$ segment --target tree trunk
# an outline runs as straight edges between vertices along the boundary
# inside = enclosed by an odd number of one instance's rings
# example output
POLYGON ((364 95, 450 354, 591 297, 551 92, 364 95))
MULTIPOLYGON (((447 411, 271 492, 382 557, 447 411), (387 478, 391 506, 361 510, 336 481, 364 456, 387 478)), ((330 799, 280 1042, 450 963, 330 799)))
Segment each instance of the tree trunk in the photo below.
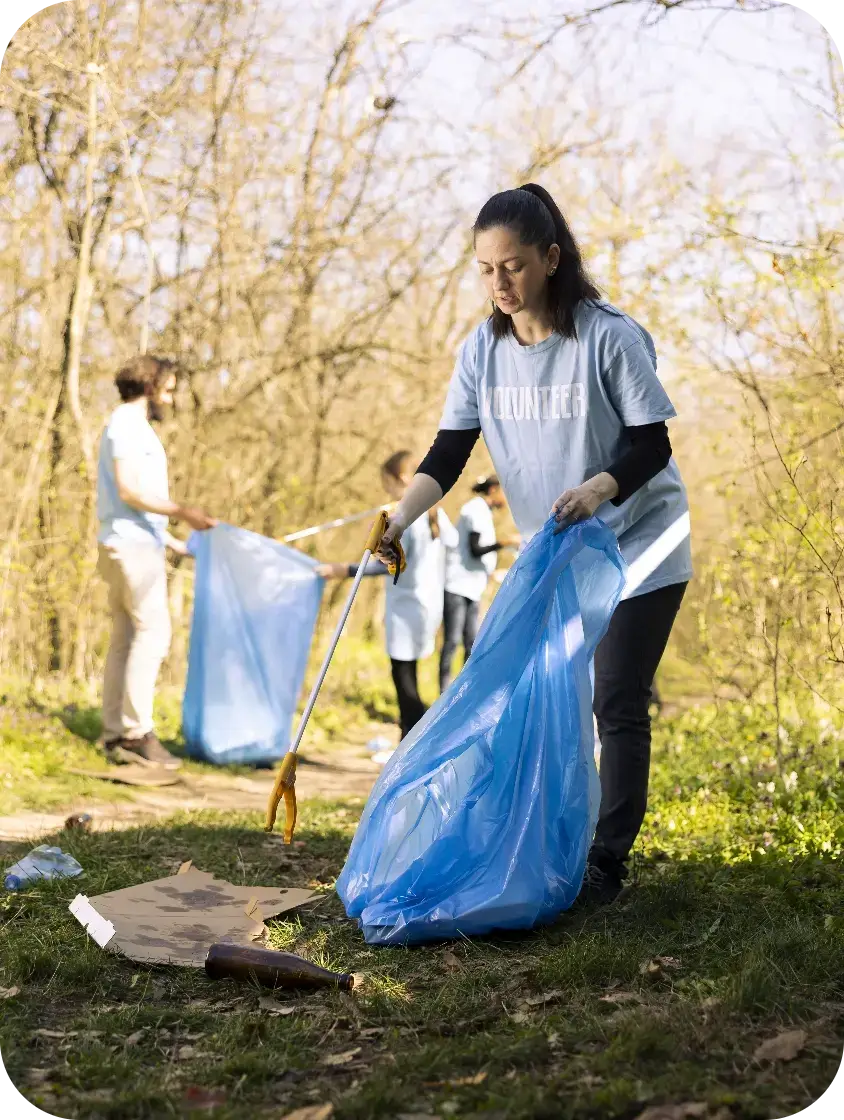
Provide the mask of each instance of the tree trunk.
POLYGON ((38 531, 41 542, 39 550, 43 578, 42 591, 47 639, 47 667, 49 672, 56 673, 61 671, 63 663, 63 648, 60 609, 55 596, 55 585, 51 575, 54 571, 51 554, 52 549, 51 538, 56 535, 53 527, 59 524, 57 495, 60 469, 64 457, 65 445, 63 422, 67 399, 66 382, 62 379, 51 423, 49 452, 46 476, 43 482, 38 512, 38 531))

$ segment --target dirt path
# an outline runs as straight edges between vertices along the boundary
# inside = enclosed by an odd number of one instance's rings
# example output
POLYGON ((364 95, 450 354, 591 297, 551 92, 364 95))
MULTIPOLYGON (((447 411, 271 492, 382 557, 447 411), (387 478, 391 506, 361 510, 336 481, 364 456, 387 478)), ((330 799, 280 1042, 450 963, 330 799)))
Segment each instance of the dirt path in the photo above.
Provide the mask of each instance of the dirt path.
MULTIPOLYGON (((249 777, 205 769, 201 772, 179 772, 179 784, 156 788, 125 787, 129 799, 119 802, 93 802, 89 799, 78 799, 50 812, 24 811, 0 818, 0 841, 37 840, 46 834, 60 830, 69 814, 83 812, 92 815, 94 830, 125 829, 149 820, 161 819, 181 810, 265 810, 275 777, 272 771, 257 771, 249 777)), ((366 798, 380 770, 364 746, 369 738, 385 735, 395 742, 398 732, 380 722, 356 729, 349 743, 306 749, 297 767, 297 796, 301 800, 313 797, 355 797, 366 798)))

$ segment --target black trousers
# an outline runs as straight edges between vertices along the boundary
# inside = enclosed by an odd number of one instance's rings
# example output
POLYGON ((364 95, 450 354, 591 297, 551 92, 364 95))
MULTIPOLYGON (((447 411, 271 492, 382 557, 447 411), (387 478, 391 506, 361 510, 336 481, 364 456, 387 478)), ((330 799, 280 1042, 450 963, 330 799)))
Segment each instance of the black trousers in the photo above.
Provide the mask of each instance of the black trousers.
POLYGON ((593 848, 598 854, 605 853, 619 860, 626 860, 642 825, 647 805, 651 742, 651 724, 649 710, 654 676, 666 646, 687 585, 682 582, 622 601, 615 610, 607 633, 596 650, 594 708, 601 745, 600 769, 601 807, 593 848))
POLYGON ((455 655, 462 639, 464 651, 464 664, 470 655, 479 627, 479 603, 466 597, 446 591, 444 595, 443 630, 443 642, 440 659, 439 676, 440 693, 444 692, 453 678, 452 668, 455 655))
POLYGON ((417 677, 417 660, 405 661, 391 659, 392 678, 396 689, 400 716, 401 735, 403 739, 428 709, 419 696, 417 677))

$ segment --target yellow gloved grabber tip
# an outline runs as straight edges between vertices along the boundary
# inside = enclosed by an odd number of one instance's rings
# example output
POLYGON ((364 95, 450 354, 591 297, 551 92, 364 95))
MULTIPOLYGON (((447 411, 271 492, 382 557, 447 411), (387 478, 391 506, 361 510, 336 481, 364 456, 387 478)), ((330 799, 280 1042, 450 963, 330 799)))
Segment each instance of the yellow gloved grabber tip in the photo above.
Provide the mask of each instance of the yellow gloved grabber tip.
MULTIPOLYGON (((373 555, 378 549, 388 526, 388 515, 386 511, 382 510, 374 522, 365 546, 373 555)), ((406 558, 400 541, 394 541, 389 545, 390 551, 394 554, 387 563, 388 570, 394 577, 394 583, 398 578, 399 574, 406 570, 406 558)))
POLYGON ((266 816, 265 831, 272 832, 275 824, 278 807, 283 796, 285 802, 286 818, 286 824, 284 832, 284 843, 291 844, 297 816, 297 806, 295 788, 296 755, 292 752, 287 752, 282 760, 268 804, 266 816))

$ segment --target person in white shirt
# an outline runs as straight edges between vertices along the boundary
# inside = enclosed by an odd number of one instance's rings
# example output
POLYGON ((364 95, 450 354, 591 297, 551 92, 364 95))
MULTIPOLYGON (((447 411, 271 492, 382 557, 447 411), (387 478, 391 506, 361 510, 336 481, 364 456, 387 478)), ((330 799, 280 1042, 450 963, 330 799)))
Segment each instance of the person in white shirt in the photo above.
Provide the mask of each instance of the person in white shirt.
POLYGON ((180 763, 156 738, 153 721, 154 690, 160 667, 169 647, 171 635, 166 573, 166 547, 186 557, 186 545, 168 533, 168 518, 180 519, 197 531, 212 528, 217 522, 201 510, 170 500, 166 453, 150 422, 162 420, 165 408, 172 404, 176 383, 174 362, 145 354, 130 361, 119 370, 115 382, 121 401, 106 424, 99 450, 97 498, 99 559, 98 569, 108 586, 112 631, 105 667, 103 690, 103 741, 107 756, 114 761, 144 761, 175 769, 180 763))
MULTIPOLYGON (((418 661, 433 655, 436 635, 442 621, 445 577, 445 549, 457 546, 457 532, 443 510, 434 508, 408 526, 402 541, 408 565, 395 584, 391 576, 387 583, 385 616, 387 652, 391 660, 392 675, 397 695, 403 739, 428 709, 419 694, 417 675, 418 661)), ((410 451, 400 450, 391 455, 381 466, 382 482, 390 499, 399 500, 413 475, 414 460, 410 451)), ((328 579, 354 577, 358 566, 352 563, 323 563, 315 569, 317 574, 328 579)), ((365 572, 366 576, 388 575, 388 569, 381 561, 372 558, 365 572)))
POLYGON ((444 637, 440 660, 439 681, 441 693, 446 690, 453 678, 452 668, 455 655, 462 637, 465 661, 469 658, 479 627, 480 602, 489 579, 496 566, 496 552, 505 547, 517 548, 520 542, 518 536, 497 542, 492 510, 505 508, 506 502, 497 475, 479 478, 471 489, 476 496, 461 508, 457 526, 458 546, 447 549, 443 620, 444 637))

